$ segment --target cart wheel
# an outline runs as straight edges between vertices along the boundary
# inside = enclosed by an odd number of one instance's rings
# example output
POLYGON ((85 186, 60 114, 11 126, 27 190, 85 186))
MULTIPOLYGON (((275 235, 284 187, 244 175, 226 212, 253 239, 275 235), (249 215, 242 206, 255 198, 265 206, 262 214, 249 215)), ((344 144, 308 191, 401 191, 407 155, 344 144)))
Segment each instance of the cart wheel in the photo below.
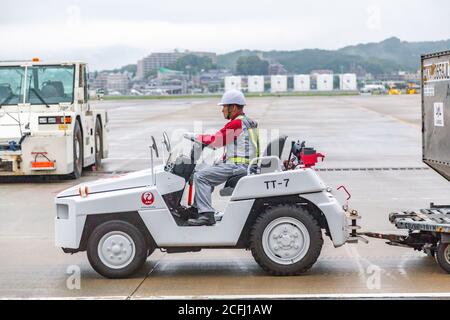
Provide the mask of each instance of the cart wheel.
POLYGON ((272 275, 279 276, 292 276, 307 272, 317 260, 320 254, 323 242, 321 229, 316 220, 304 209, 293 206, 284 205, 267 209, 257 220, 251 232, 251 236, 250 245, 253 256, 258 264, 267 272, 272 275))
POLYGON ((125 278, 131 276, 141 268, 144 264, 148 255, 149 249, 141 232, 133 225, 124 221, 115 220, 106 222, 96 227, 89 238, 87 248, 87 253, 90 264, 98 273, 107 278, 125 278))
POLYGON ((440 242, 437 249, 436 256, 439 265, 448 273, 450 273, 450 243, 444 243, 440 242))

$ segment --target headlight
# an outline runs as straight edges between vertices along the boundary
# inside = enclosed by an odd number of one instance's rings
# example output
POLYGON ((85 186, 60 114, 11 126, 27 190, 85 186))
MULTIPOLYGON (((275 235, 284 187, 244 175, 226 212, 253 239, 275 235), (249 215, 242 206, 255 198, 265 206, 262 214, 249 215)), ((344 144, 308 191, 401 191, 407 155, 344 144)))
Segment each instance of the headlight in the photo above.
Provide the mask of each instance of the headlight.
POLYGON ((48 122, 47 117, 39 117, 39 124, 47 124, 48 122))

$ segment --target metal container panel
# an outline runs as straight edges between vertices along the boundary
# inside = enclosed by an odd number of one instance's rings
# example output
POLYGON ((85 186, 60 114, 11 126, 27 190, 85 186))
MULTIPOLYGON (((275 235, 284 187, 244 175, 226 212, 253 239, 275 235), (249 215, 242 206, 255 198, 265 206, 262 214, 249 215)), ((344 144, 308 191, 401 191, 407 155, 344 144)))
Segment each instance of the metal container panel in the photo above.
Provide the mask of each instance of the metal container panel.
POLYGON ((422 106, 423 157, 423 161, 433 169, 450 181, 450 51, 425 55, 422 56, 422 106))

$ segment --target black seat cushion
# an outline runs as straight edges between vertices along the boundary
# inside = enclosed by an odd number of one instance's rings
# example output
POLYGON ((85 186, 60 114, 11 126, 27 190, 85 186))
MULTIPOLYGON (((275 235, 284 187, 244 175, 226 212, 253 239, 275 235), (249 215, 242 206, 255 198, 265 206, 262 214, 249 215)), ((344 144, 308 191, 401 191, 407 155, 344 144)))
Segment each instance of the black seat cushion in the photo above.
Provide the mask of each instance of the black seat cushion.
POLYGON ((225 185, 225 188, 235 188, 239 180, 248 175, 245 173, 242 174, 233 176, 228 179, 225 185))

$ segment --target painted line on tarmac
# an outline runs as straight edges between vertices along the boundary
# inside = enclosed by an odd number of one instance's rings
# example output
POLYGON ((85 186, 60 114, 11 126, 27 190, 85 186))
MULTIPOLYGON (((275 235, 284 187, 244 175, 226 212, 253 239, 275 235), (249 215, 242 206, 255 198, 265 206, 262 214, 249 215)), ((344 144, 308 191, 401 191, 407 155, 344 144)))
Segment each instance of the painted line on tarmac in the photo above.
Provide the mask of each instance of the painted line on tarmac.
POLYGON ((72 297, 32 297, 22 298, 18 297, 4 298, 0 298, 0 301, 13 300, 28 300, 32 301, 51 300, 124 300, 128 297, 126 296, 76 296, 72 297))
POLYGON ((159 296, 144 298, 133 298, 137 300, 164 300, 168 299, 179 300, 189 300, 193 299, 204 300, 238 300, 242 299, 251 300, 263 299, 282 300, 297 300, 302 299, 306 300, 331 299, 450 299, 450 293, 423 293, 387 294, 382 293, 378 294, 316 294, 276 295, 226 295, 204 296, 159 296))
POLYGON ((147 274, 144 278, 135 289, 126 299, 127 300, 133 299, 133 297, 139 290, 152 273, 156 270, 159 265, 167 254, 164 254, 155 264, 147 274))
POLYGON ((16 297, 6 298, 0 298, 0 301, 11 300, 96 300, 261 300, 259 299, 270 300, 327 300, 378 299, 414 299, 418 300, 427 299, 441 299, 450 300, 450 293, 425 293, 387 294, 382 293, 378 294, 320 294, 270 295, 222 295, 200 296, 202 295, 164 296, 134 297, 122 296, 95 296, 53 297, 35 297, 20 298, 16 297))
POLYGON ((351 171, 425 171, 432 170, 428 167, 368 167, 364 168, 360 167, 356 167, 352 168, 316 168, 313 170, 320 172, 334 172, 334 171, 338 172, 342 171, 346 172, 351 171))
POLYGON ((0 301, 5 300, 61 300, 194 300, 257 300, 261 299, 278 300, 324 300, 347 299, 418 299, 441 299, 450 300, 450 293, 391 293, 387 294, 383 293, 375 294, 320 294, 270 295, 219 295, 201 296, 203 295, 163 296, 135 297, 121 296, 95 296, 53 297, 48 297, 6 298, 0 298, 0 301))
POLYGON ((405 120, 390 114, 383 112, 379 110, 375 110, 369 107, 362 106, 358 105, 353 105, 354 107, 373 113, 377 114, 378 116, 385 117, 396 122, 415 127, 416 128, 421 128, 422 126, 414 122, 405 120))

